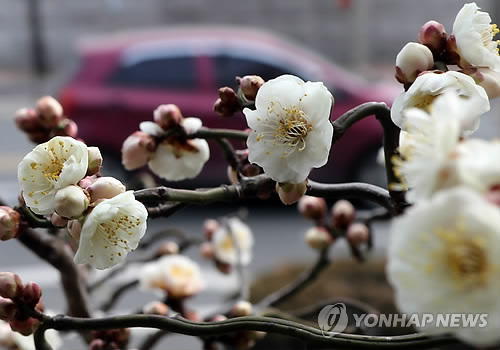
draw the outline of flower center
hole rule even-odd
[[[420,95],[420,96],[416,98],[414,103],[413,106],[414,107],[421,109],[429,113],[430,113],[431,109],[431,107],[434,101],[438,96],[439,95]]]
[[[193,270],[190,268],[178,265],[174,265],[170,270],[170,274],[173,278],[178,279],[191,278],[193,274]]]
[[[497,24],[492,24],[490,25],[485,27],[481,32],[481,40],[483,44],[484,47],[491,49],[491,44],[493,41],[493,39],[500,31],[498,28]],[[496,46],[500,43],[497,40],[494,46],[496,55],[499,55],[499,48]]]
[[[111,247],[121,248],[126,252],[130,249],[130,252],[134,250],[130,248],[128,238],[125,237],[134,235],[133,229],[141,224],[141,219],[124,214],[113,218],[109,221],[102,223],[98,226],[98,231],[107,243],[104,245],[104,249]],[[113,261],[115,257],[113,250],[110,250],[110,260]],[[117,252],[118,257],[122,256],[122,252]]]
[[[302,151],[306,145],[305,139],[308,133],[312,128],[307,122],[306,118],[304,118],[304,114],[302,111],[298,111],[294,109],[285,116],[285,118],[281,119],[278,126],[275,130],[273,135],[275,139],[279,142],[290,146],[295,147],[299,144],[302,144],[298,151]]]

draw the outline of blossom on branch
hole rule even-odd
[[[453,30],[452,34],[455,38],[457,50],[461,58],[461,65],[469,65],[486,67],[496,70],[500,70],[500,58],[497,40],[493,40],[494,36],[500,32],[496,24],[491,24],[491,16],[486,12],[479,11],[480,8],[474,3],[469,3],[464,5],[457,15],[453,26]]]
[[[247,107],[243,110],[249,126],[254,131],[248,136],[249,161],[260,165],[266,174],[274,180],[283,183],[300,183],[306,179],[312,168],[317,168],[326,164],[330,150],[333,134],[333,127],[330,121],[330,115],[333,102],[333,97],[326,87],[320,82],[304,82],[300,78],[290,75],[284,75],[274,79],[270,80],[263,84],[258,91],[255,102],[256,110],[251,110]]]
[[[136,249],[146,230],[146,222],[148,214],[144,205],[136,200],[132,190],[117,195],[110,199],[106,199],[96,205],[90,214],[86,216],[80,233],[79,246],[74,258],[75,263],[80,264],[89,264],[98,269],[105,269],[115,265],[124,260],[128,253]]]
[[[143,289],[158,289],[167,293],[169,298],[181,299],[195,295],[203,288],[203,281],[201,276],[201,272],[197,264],[187,257],[180,255],[167,255],[154,262],[145,265],[141,271],[139,279],[140,285]]]
[[[252,256],[252,250],[254,243],[253,233],[247,225],[235,216],[224,221],[213,234],[211,239],[214,249],[214,254],[217,261],[229,265],[237,265],[240,259],[242,265],[247,265],[251,262]]]
[[[434,106],[434,102],[438,97],[446,92],[451,92],[456,94],[462,99],[475,99],[475,110],[469,115],[462,113],[457,114],[456,118],[460,119],[462,133],[469,134],[475,131],[479,126],[479,117],[490,109],[489,99],[485,90],[480,86],[476,84],[472,78],[465,74],[459,72],[449,71],[444,73],[435,73],[431,72],[420,75],[406,92],[401,93],[394,101],[391,111],[391,117],[394,123],[404,131],[408,131],[409,124],[407,122],[405,111],[410,108],[418,108],[429,113]]]
[[[433,333],[453,333],[457,338],[477,346],[494,345],[500,340],[498,325],[500,321],[500,299],[497,294],[500,287],[500,263],[498,259],[500,248],[500,210],[471,189],[457,188],[440,192],[432,199],[418,204],[407,211],[405,215],[395,220],[392,227],[388,255],[388,264],[387,271],[389,279],[396,292],[396,300],[401,312],[411,314],[451,314],[456,313],[468,315],[488,314],[487,325],[483,327],[467,327],[462,324],[457,327],[434,327],[435,323],[429,323],[422,326],[423,330]]]
[[[67,186],[76,184],[85,177],[88,165],[88,150],[85,144],[70,137],[54,137],[49,141],[35,147],[34,150],[24,157],[18,167],[18,181],[23,191],[23,197],[28,207],[37,214],[50,214],[54,211],[55,205],[55,196],[57,191]]]

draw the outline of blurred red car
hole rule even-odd
[[[79,127],[79,136],[89,144],[98,146],[107,154],[115,155],[118,160],[122,143],[128,135],[137,130],[141,121],[152,120],[152,112],[160,104],[173,103],[179,106],[184,115],[200,117],[206,127],[243,129],[247,127],[245,118],[241,115],[225,120],[213,113],[213,105],[218,96],[218,88],[224,86],[235,86],[235,77],[251,74],[260,75],[266,80],[285,74],[292,74],[311,81],[323,81],[335,98],[332,118],[336,118],[351,108],[368,101],[392,102],[397,92],[394,85],[370,84],[309,50],[265,32],[231,27],[190,27],[165,30],[129,33],[106,37],[84,43],[80,49],[81,60],[77,72],[62,89],[60,99],[67,115],[76,121]],[[311,177],[316,180],[333,182],[359,179],[366,169],[370,170],[375,158],[375,152],[380,145],[382,130],[374,118],[368,118],[353,127],[332,149],[329,163],[323,168],[313,171]],[[222,155],[215,144],[211,144],[211,158],[195,185],[226,181],[226,172]]]

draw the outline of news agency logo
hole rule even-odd
[[[331,338],[337,334],[343,332],[346,328],[348,324],[348,317],[346,309],[346,305],[342,303],[337,303],[333,305],[328,305],[323,308],[320,312],[318,316],[318,324],[322,332],[322,335],[327,338]]]
[[[357,328],[364,327],[368,328],[373,327],[407,327],[414,326],[418,328],[423,328],[427,326],[431,326],[437,328],[485,328],[488,324],[488,314],[436,314],[425,313],[421,314],[352,314],[353,320]],[[346,330],[349,320],[345,303],[335,303],[337,304],[325,306],[320,312],[318,316],[318,324],[324,337],[330,338]]]

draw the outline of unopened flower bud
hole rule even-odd
[[[24,286],[22,280],[18,275],[11,272],[0,272],[0,296],[4,298],[12,299],[16,299],[16,298],[21,296],[23,291]]]
[[[219,229],[220,225],[220,224],[217,220],[213,219],[208,219],[204,221],[203,226],[203,232],[205,236],[208,240],[211,240],[213,234]]]
[[[491,186],[489,190],[486,194],[486,200],[487,200],[491,203],[499,207],[500,207],[500,185],[493,185],[495,186]]]
[[[67,229],[71,237],[76,240],[79,241],[82,227],[81,222],[78,220],[70,220],[67,225]]]
[[[216,315],[210,319],[210,322],[220,322],[224,321],[228,319],[225,315],[219,314]]]
[[[7,321],[7,322],[13,319],[18,309],[16,304],[13,303],[10,299],[0,298],[0,320]]]
[[[436,53],[441,53],[446,48],[447,34],[444,27],[441,23],[431,20],[427,22],[420,28],[418,36],[418,41],[422,44],[426,46],[432,51]]]
[[[410,42],[408,42],[398,54],[396,58],[396,72],[395,76],[398,81],[403,84],[406,84],[414,82],[418,75],[422,72],[431,69],[434,65],[433,55],[429,48],[421,44]]]
[[[162,129],[167,130],[174,127],[178,126],[181,122],[183,118],[182,114],[178,106],[174,104],[164,104],[166,105],[161,105],[156,108],[154,112],[154,120]]]
[[[82,179],[77,185],[86,190],[94,183],[97,181],[98,177],[94,175],[92,176],[88,176]]]
[[[141,167],[147,164],[150,158],[152,153],[156,150],[156,144],[155,140],[152,136],[145,133],[141,131],[136,131],[125,140],[122,147],[122,163],[126,170],[133,170]]]
[[[173,255],[178,254],[180,249],[179,246],[176,242],[170,241],[168,241],[161,244],[161,245],[156,252],[156,256]]]
[[[215,255],[215,250],[212,243],[208,242],[203,242],[200,246],[200,254],[203,258],[208,259],[213,259]]]
[[[56,213],[55,212],[51,214],[50,218],[53,225],[57,227],[61,227],[65,226],[68,222],[68,219],[62,217]]]
[[[126,188],[118,179],[111,177],[100,177],[92,184],[87,188],[90,198],[91,203],[93,203],[100,199],[109,199],[114,197],[119,194],[126,192]]]
[[[323,198],[320,198],[306,195],[301,198],[298,203],[298,211],[306,218],[312,220],[319,220],[323,218],[326,214],[327,209],[326,202]]]
[[[359,223],[355,223],[351,225],[350,225],[347,230],[346,237],[351,244],[355,246],[358,246],[367,242],[368,242],[370,233],[369,234],[369,229],[365,224]]]
[[[345,200],[338,200],[334,205],[331,210],[332,216],[332,227],[340,229],[345,229],[353,222],[355,215],[355,209],[353,205],[349,201]]]
[[[29,283],[25,285],[23,291],[22,300],[27,304],[34,307],[38,304],[42,295],[42,291],[40,287],[35,283],[33,282],[29,282]]]
[[[12,330],[17,332],[25,336],[28,336],[34,333],[38,327],[40,323],[41,322],[36,319],[32,318],[28,318],[24,320],[13,320],[9,322],[9,324]]]
[[[94,175],[100,172],[102,166],[103,160],[103,158],[100,151],[98,147],[88,147],[88,163],[87,174],[85,175],[89,176]]]
[[[58,190],[54,198],[55,200],[55,209],[56,213],[62,217],[71,219],[80,217],[88,207],[89,203],[89,199],[85,193],[83,189],[75,185],[71,185]]]
[[[304,196],[307,190],[307,185],[306,181],[298,184],[286,183],[276,183],[276,190],[282,203],[286,205],[290,205],[295,203]]]
[[[41,126],[36,114],[35,110],[31,108],[21,108],[16,112],[15,116],[15,120],[17,127],[21,130],[26,132],[30,132],[40,130]]]
[[[107,343],[104,340],[100,339],[94,339],[90,342],[89,346],[89,350],[106,350],[109,348]]]
[[[312,248],[318,250],[322,250],[328,247],[333,242],[333,238],[325,228],[321,227],[313,227],[308,230],[305,235],[305,240],[308,245]]]
[[[232,88],[227,87],[219,88],[219,94],[220,98],[215,102],[214,106],[214,110],[219,116],[224,117],[229,117],[233,116],[236,112],[240,110],[240,106],[238,98],[236,94]]]
[[[164,316],[168,316],[169,310],[168,306],[162,302],[154,301],[145,305],[142,310],[144,314],[157,315]]]
[[[236,303],[233,307],[231,311],[231,314],[236,317],[240,317],[249,316],[253,314],[253,307],[251,303],[247,301],[241,300]]]
[[[17,237],[20,233],[20,229],[21,217],[19,213],[11,208],[6,206],[0,206],[0,240],[4,241],[12,239]]]
[[[238,79],[237,80],[241,92],[245,98],[249,101],[254,101],[256,97],[257,93],[260,88],[265,82],[263,78],[259,76],[255,75],[248,75]]]
[[[500,97],[500,73],[485,67],[478,68],[474,67],[467,67],[462,70],[462,72],[472,77],[477,84],[484,88],[487,94],[489,99]]]
[[[37,110],[39,120],[41,125],[48,129],[52,129],[56,127],[63,116],[63,109],[61,105],[57,100],[50,96],[46,96],[39,99],[36,106],[36,112]]]
[[[62,131],[58,132],[58,135],[63,136],[68,136],[74,138],[76,138],[78,133],[78,127],[76,123],[73,120],[69,119],[64,119],[59,123],[58,128]]]

